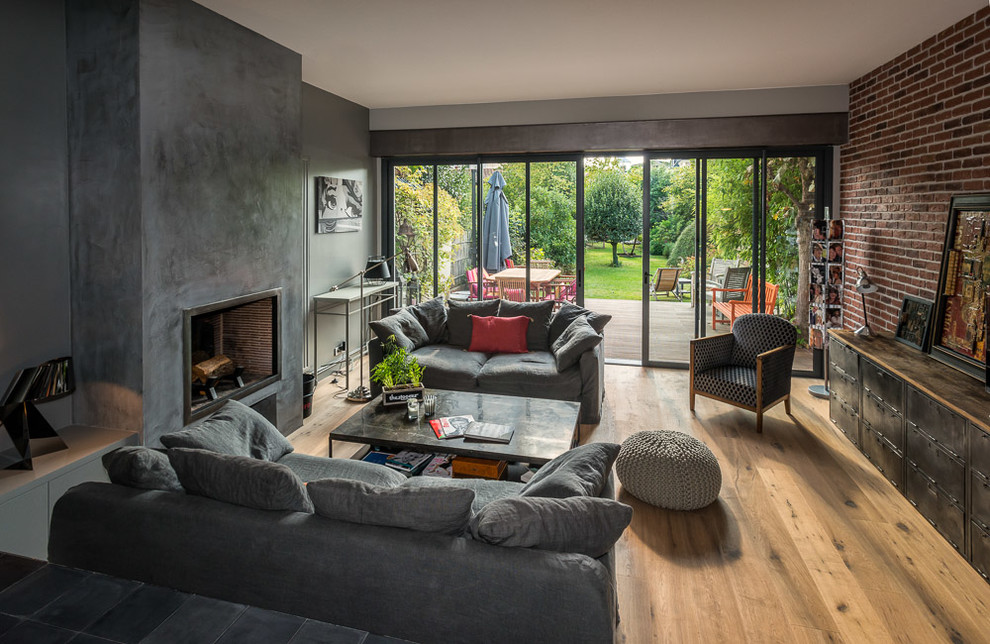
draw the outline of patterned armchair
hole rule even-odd
[[[757,413],[757,433],[762,432],[762,416],[765,411],[783,400],[786,413],[790,415],[790,399],[791,377],[797,334],[796,327],[783,318],[763,313],[741,315],[736,319],[731,333],[692,340],[690,347],[690,410],[695,409],[695,396],[699,395],[723,401]]]

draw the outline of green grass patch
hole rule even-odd
[[[585,298],[628,300],[640,300],[642,296],[642,257],[619,257],[621,265],[617,267],[611,266],[612,258],[612,246],[607,243],[604,249],[599,246],[585,248]],[[650,259],[650,275],[658,268],[666,266],[666,258],[654,254]],[[660,299],[669,299],[666,295]],[[677,299],[670,296],[671,301]],[[642,251],[637,247],[637,253]]]

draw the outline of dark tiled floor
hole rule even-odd
[[[171,644],[179,642],[187,644],[397,644],[404,641],[291,615],[188,594],[146,584],[67,568],[0,552],[0,644]]]

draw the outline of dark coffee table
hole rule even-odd
[[[579,439],[579,423],[580,403],[490,394],[439,390],[426,390],[437,395],[437,412],[429,418],[421,417],[418,422],[407,420],[405,407],[383,409],[380,395],[330,433],[330,455],[333,456],[333,441],[352,442],[392,448],[407,449],[542,465],[576,445]],[[438,440],[428,423],[429,419],[469,414],[476,420],[512,425],[515,431],[508,444],[467,441],[462,438]]]

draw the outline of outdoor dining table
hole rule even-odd
[[[559,269],[529,268],[530,276],[529,280],[531,287],[544,285],[559,276],[561,272]],[[503,270],[490,276],[493,279],[497,281],[501,279],[526,279],[526,273],[527,269],[524,267],[515,267]]]

